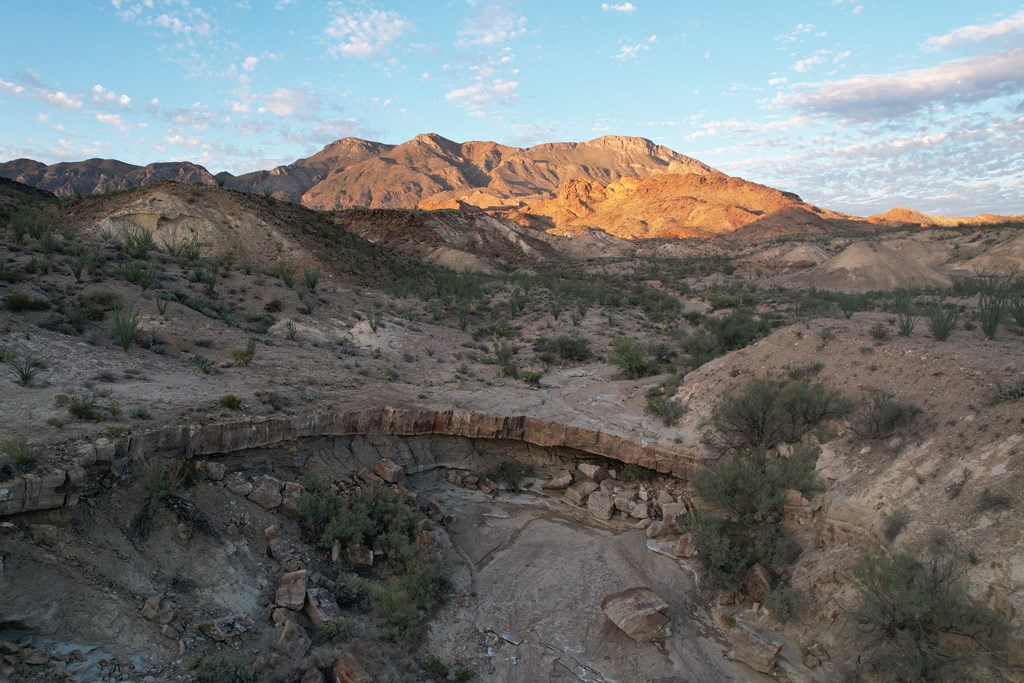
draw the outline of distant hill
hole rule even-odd
[[[213,176],[204,168],[188,162],[159,163],[141,167],[113,160],[94,159],[48,166],[25,158],[0,164],[0,175],[62,195],[104,192],[167,180],[212,185],[298,202],[315,209],[482,209],[555,234],[580,235],[596,229],[626,239],[661,237],[703,237],[745,229],[752,235],[822,233],[852,218],[807,204],[799,196],[724,174],[699,161],[640,137],[606,136],[586,142],[555,142],[522,149],[490,142],[455,142],[434,134],[423,134],[396,146],[348,137],[332,143],[313,156],[271,169],[237,176],[224,172]]]
[[[929,215],[908,207],[896,207],[883,214],[876,214],[869,217],[868,222],[883,225],[911,225],[923,227],[948,227],[986,225],[1016,222],[1024,222],[1024,215],[1001,215],[984,213],[971,217],[950,217]]]

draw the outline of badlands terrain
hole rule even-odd
[[[1020,516],[1024,438],[1024,234],[1019,216],[936,219],[906,208],[863,219],[807,204],[796,195],[735,178],[644,139],[614,137],[522,149],[422,135],[398,146],[345,138],[291,165],[236,177],[186,163],[133,166],[105,159],[49,166],[26,159],[0,166],[0,344],[6,389],[0,397],[0,681],[658,681],[1021,680],[1024,663],[1024,522]]]

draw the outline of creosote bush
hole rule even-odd
[[[991,610],[970,598],[965,580],[965,567],[960,558],[961,553],[951,553],[948,548],[933,547],[921,552],[902,552],[888,555],[875,552],[863,557],[852,572],[857,601],[850,611],[851,618],[868,638],[868,647],[864,648],[867,671],[884,675],[885,680],[901,682],[960,680],[965,673],[963,665],[977,659],[945,651],[940,646],[939,635],[950,633],[977,639],[981,643],[999,627],[998,619]]]
[[[872,391],[858,407],[851,421],[851,426],[857,435],[869,439],[882,439],[890,437],[899,429],[910,424],[919,416],[922,411],[918,406],[898,400],[891,394],[880,391]]]
[[[708,437],[709,443],[721,451],[742,451],[755,448],[767,448],[782,442],[796,442],[807,432],[826,420],[841,418],[849,412],[851,404],[847,398],[826,388],[823,384],[800,380],[783,384],[764,378],[756,378],[737,393],[724,397],[714,412],[712,422],[715,432]]]

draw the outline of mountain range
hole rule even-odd
[[[282,166],[236,176],[226,172],[215,174],[192,162],[168,162],[137,166],[107,158],[48,165],[24,158],[0,164],[0,176],[61,195],[107,192],[165,181],[221,186],[299,203],[318,210],[357,208],[382,209],[481,209],[554,234],[574,235],[598,228],[623,239],[700,237],[743,230],[774,234],[820,232],[854,221],[866,227],[876,224],[946,224],[912,210],[902,209],[865,220],[807,204],[797,195],[724,174],[702,162],[640,137],[606,136],[586,142],[556,142],[521,148],[483,141],[458,143],[435,134],[422,134],[396,146],[349,137],[330,143],[316,154]],[[1000,222],[1008,217],[984,216],[981,222]]]

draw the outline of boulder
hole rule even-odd
[[[600,489],[604,492],[614,495],[624,488],[622,483],[610,478],[600,481]]]
[[[733,647],[730,656],[733,660],[742,662],[756,671],[767,674],[771,673],[775,667],[776,660],[782,647],[781,643],[777,643],[742,627],[728,630],[727,637]]]
[[[649,525],[646,529],[647,538],[652,539],[657,539],[671,537],[679,533],[679,529],[676,525],[665,520],[656,520]]]
[[[449,516],[443,504],[438,501],[431,501],[427,503],[427,514],[430,519],[438,523],[443,523]]]
[[[611,519],[615,509],[614,501],[611,495],[602,491],[594,491],[587,499],[587,507],[591,515],[596,519],[607,520]]]
[[[674,554],[677,557],[691,558],[696,553],[696,548],[693,542],[692,535],[693,534],[688,533],[681,535],[676,544]]]
[[[285,514],[297,517],[299,513],[299,501],[301,497],[306,491],[305,487],[301,484],[296,482],[285,482],[282,491],[282,500],[279,509],[279,511]]]
[[[255,627],[255,623],[253,619],[246,615],[238,614],[219,618],[209,622],[200,623],[199,628],[202,632],[215,641],[222,642],[242,634]]]
[[[305,612],[309,617],[314,627],[318,629],[330,622],[342,618],[342,613],[331,592],[324,588],[314,587],[307,589],[306,594]]]
[[[645,501],[636,502],[636,505],[629,510],[629,516],[641,520],[649,521],[650,511],[650,504]]]
[[[637,642],[649,642],[655,640],[663,640],[671,635],[670,626],[671,621],[667,614],[669,605],[648,587],[637,587],[603,597],[601,605],[602,611],[614,624]]]
[[[332,670],[332,683],[372,683],[373,679],[369,675],[354,656],[349,652],[344,652],[338,657]]]
[[[275,605],[295,611],[301,610],[305,604],[306,596],[307,570],[300,570],[283,574],[275,598]]]
[[[542,489],[564,489],[570,486],[573,482],[572,473],[566,470],[552,477],[549,481],[542,485]]]
[[[361,545],[350,547],[348,555],[349,563],[357,567],[372,567],[374,562],[374,553],[371,549]]]
[[[256,480],[252,493],[248,495],[248,499],[254,502],[264,508],[269,510],[277,508],[282,503],[282,497],[281,492],[283,485],[281,481],[267,475],[263,475]]]
[[[248,481],[244,477],[240,472],[234,472],[224,478],[224,484],[234,495],[247,496],[253,491],[253,485]]]
[[[479,487],[480,491],[484,493],[489,495],[497,491],[498,485],[487,477],[479,482]]]
[[[678,529],[682,532],[682,529],[676,521],[678,517],[687,515],[687,508],[686,503],[679,503],[666,503],[661,506],[662,515],[665,522],[673,524]]]
[[[372,468],[372,472],[385,481],[389,483],[397,483],[402,481],[405,475],[404,468],[400,466],[390,459],[384,458],[373,463]]]
[[[145,601],[141,612],[142,616],[148,620],[161,624],[168,624],[173,620],[174,614],[174,610],[170,601],[165,598],[163,599],[158,596],[152,596]]]
[[[293,659],[297,660],[303,657],[311,644],[311,641],[304,629],[293,620],[286,621],[281,629],[281,633],[275,645],[278,650],[283,654]]]
[[[224,479],[226,472],[226,466],[222,463],[210,461],[197,461],[196,464],[197,469],[205,474],[211,481],[220,481]]]
[[[598,489],[599,485],[594,481],[590,479],[583,479],[574,483],[567,488],[565,492],[565,496],[576,505],[582,506],[586,500],[588,496]]]
[[[306,671],[300,679],[299,683],[326,683],[323,675],[317,668],[311,668]]]
[[[657,494],[654,500],[656,510],[662,511],[663,506],[674,503],[675,501],[672,495],[666,491],[662,491]]]
[[[625,489],[617,492],[613,496],[615,508],[627,515],[637,504],[637,491],[629,489]]]
[[[268,547],[274,559],[281,560],[293,555],[295,552],[295,548],[291,541],[284,537],[278,525],[274,524],[263,530],[268,543]]]
[[[590,463],[583,463],[578,466],[579,471],[584,474],[585,477],[599,483],[611,477],[607,469],[603,466]]]

